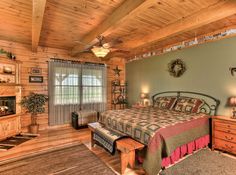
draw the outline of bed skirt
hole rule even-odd
[[[163,167],[167,167],[172,164],[173,164],[177,161],[183,157],[188,154],[190,154],[199,149],[206,147],[210,142],[210,136],[208,135],[206,135],[191,142],[187,144],[181,146],[176,149],[175,150],[171,155],[171,156],[164,158],[162,160],[161,166]]]

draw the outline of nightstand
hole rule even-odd
[[[212,150],[217,149],[228,152],[234,154],[236,154],[236,119],[231,119],[230,117],[222,116],[215,116],[213,117],[212,118]]]

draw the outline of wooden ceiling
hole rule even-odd
[[[75,56],[85,49],[85,44],[91,45],[97,42],[96,38],[99,34],[105,36],[107,41],[118,39],[122,41],[114,46],[118,49],[125,50],[132,52],[138,52],[144,48],[149,48],[154,45],[161,47],[211,32],[236,25],[236,0],[134,0],[39,0],[0,0],[0,13],[1,17],[0,24],[0,39],[23,43],[32,45],[32,50],[36,52],[38,46],[58,48],[70,50],[73,56]]]

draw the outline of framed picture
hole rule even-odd
[[[29,76],[29,82],[32,83],[43,83],[43,76]]]
[[[30,73],[35,75],[35,74],[39,75],[42,74],[42,68],[34,67],[32,69],[31,67]]]

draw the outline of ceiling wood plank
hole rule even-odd
[[[33,0],[33,4],[32,17],[32,50],[33,52],[37,52],[37,49],[39,42],[40,35],[42,27],[43,20],[45,8],[46,2],[46,0]]]
[[[129,19],[137,15],[137,13],[139,13],[144,9],[148,8],[151,5],[157,1],[155,0],[134,0],[136,1],[131,0],[127,0],[119,7],[106,19],[95,29],[89,33],[84,37],[81,40],[81,42],[88,44],[92,44],[91,45],[97,42],[95,38],[99,35],[107,36],[108,35],[117,27],[124,21]],[[84,46],[80,45],[76,45],[72,50],[73,51],[71,53],[73,57],[85,49]]]
[[[179,34],[188,31],[193,30],[202,26],[207,25],[214,22],[236,14],[236,1],[234,0],[228,0],[226,1],[220,1],[220,2],[201,10],[194,14],[177,21],[152,33],[144,38],[139,38],[141,39],[131,41],[126,43],[132,45],[134,49],[135,48],[143,47],[159,41]]]

